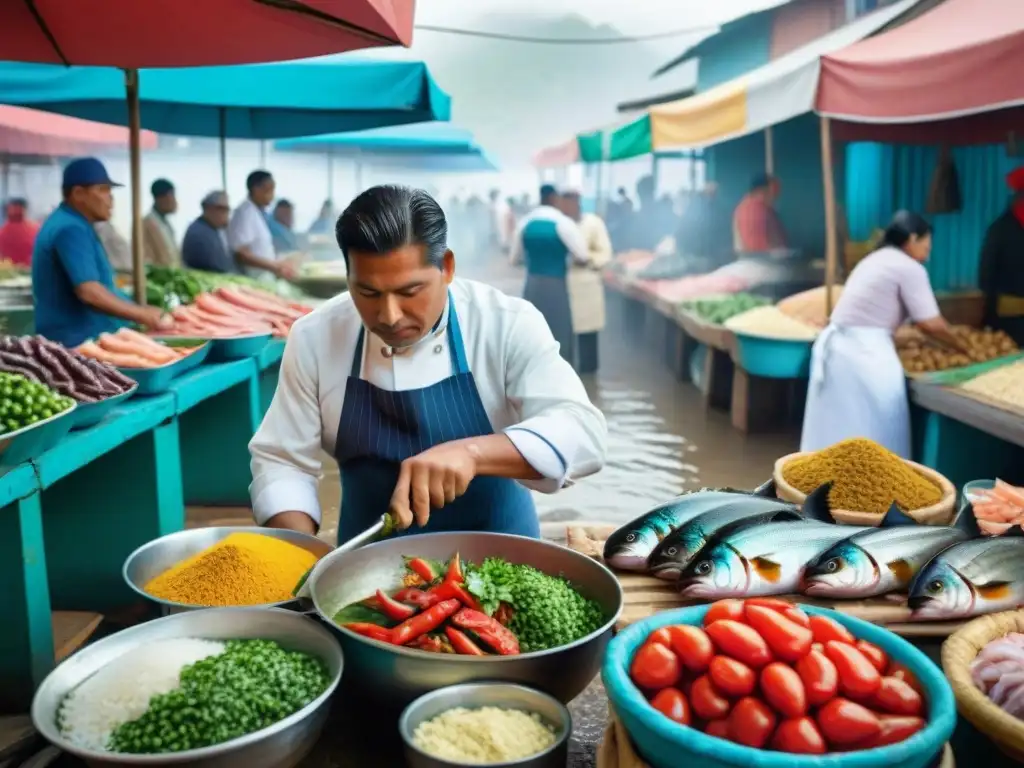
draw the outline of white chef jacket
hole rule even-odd
[[[543,317],[533,305],[478,282],[456,279],[451,286],[467,359],[485,410],[496,433],[504,432],[543,479],[522,482],[526,487],[550,493],[603,467],[608,429],[603,415],[590,401],[578,376],[559,354],[559,347]],[[348,293],[336,297],[293,324],[282,360],[277,391],[261,425],[249,445],[253,480],[250,490],[255,519],[260,525],[283,511],[303,511],[319,523],[318,481],[321,473],[321,448],[333,456],[349,372],[362,322]],[[438,328],[404,353],[384,357],[385,343],[366,329],[362,378],[384,390],[399,391],[427,387],[453,375],[448,344],[446,311]]]
[[[232,214],[228,227],[228,239],[232,254],[243,248],[247,248],[257,257],[273,261],[277,255],[273,245],[272,234],[264,211],[251,200],[247,198]],[[264,270],[256,269],[246,266],[245,273],[251,277],[261,277],[266,274]]]

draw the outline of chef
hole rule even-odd
[[[337,220],[336,237],[348,267],[350,290],[298,321],[291,330],[274,399],[251,445],[253,482],[250,490],[257,523],[315,533],[322,517],[317,495],[322,449],[333,455],[340,468],[342,489],[339,543],[350,539],[390,511],[402,529],[414,531],[492,531],[538,537],[540,528],[529,489],[552,493],[602,468],[607,427],[601,412],[593,406],[540,313],[529,303],[479,283],[455,279],[455,256],[448,246],[447,222],[439,204],[425,192],[398,186],[378,186],[361,193]]]

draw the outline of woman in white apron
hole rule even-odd
[[[924,265],[931,251],[931,226],[921,215],[907,211],[898,211],[886,229],[878,249],[863,259],[852,272],[827,326],[813,346],[810,380],[801,439],[801,451],[816,451],[848,438],[867,437],[906,459],[911,455],[910,418],[904,371],[893,341],[893,332],[908,319],[920,330],[949,346],[960,348],[960,344],[942,317]]]

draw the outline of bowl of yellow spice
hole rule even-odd
[[[842,441],[819,451],[793,453],[776,460],[773,476],[778,497],[801,505],[811,493],[830,483],[827,496],[829,510],[837,522],[851,525],[877,526],[893,504],[922,525],[949,525],[955,512],[956,488],[948,479],[932,469],[902,458],[867,438],[855,438]]]
[[[137,593],[160,606],[162,613],[167,614],[210,607],[251,606],[297,608],[298,604],[293,592],[300,580],[319,559],[333,550],[332,546],[316,537],[288,530],[225,526],[187,530],[168,535],[145,544],[128,557],[123,568],[124,581]]]

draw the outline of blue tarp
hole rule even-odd
[[[427,122],[419,124],[398,126],[380,129],[287,139],[275,142],[275,150],[310,152],[362,159],[370,163],[395,168],[436,171],[497,171],[497,165],[484,149],[477,144],[469,131],[443,122]]]
[[[221,137],[226,138],[264,140],[450,119],[450,97],[436,84],[424,63],[350,59],[342,60],[169,69],[144,69],[138,72],[142,127],[153,131],[183,135]],[[128,125],[124,72],[115,68],[76,67],[0,62],[0,103],[33,108],[111,124]]]

